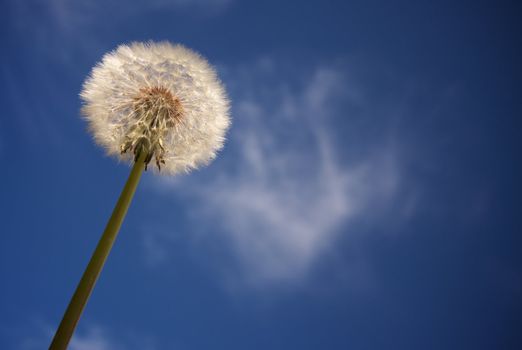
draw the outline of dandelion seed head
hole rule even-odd
[[[149,42],[122,45],[104,56],[101,62],[95,66],[84,84],[80,95],[84,102],[82,112],[97,143],[106,149],[107,153],[124,161],[133,161],[140,152],[147,151],[146,164],[154,158],[157,170],[164,174],[175,174],[188,171],[209,163],[223,146],[226,132],[230,124],[229,105],[226,93],[213,68],[200,55],[180,45],[173,45],[167,42],[155,43]]]

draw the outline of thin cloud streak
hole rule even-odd
[[[51,0],[49,4],[50,13],[59,27],[63,29],[72,30],[78,22],[83,25],[92,25],[109,12],[117,13],[119,18],[133,16],[146,11],[161,10],[192,10],[197,9],[196,15],[217,15],[226,9],[234,0],[152,0],[140,2],[136,1],[131,2],[118,0],[94,1],[83,3],[67,0]]]
[[[110,332],[108,328],[93,324],[88,323],[75,332],[68,346],[68,350],[129,350],[133,349],[150,350],[155,350],[154,343],[151,338],[140,334],[133,334],[132,337],[126,336],[122,339],[118,340],[116,336]],[[47,322],[38,321],[33,336],[27,336],[19,342],[18,349],[23,350],[31,350],[44,349],[48,347],[54,334],[55,328]]]

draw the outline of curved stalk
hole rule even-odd
[[[132,169],[128,179],[98,244],[77,287],[75,292],[66,310],[49,348],[51,350],[65,350],[71,338],[86,304],[112,247],[131,202],[145,166],[145,160],[147,152],[141,152]]]

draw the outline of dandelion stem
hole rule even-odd
[[[109,254],[128,209],[138,184],[145,165],[145,158],[148,152],[141,152],[131,171],[128,179],[109,220],[102,236],[92,256],[71,300],[66,310],[49,348],[51,350],[62,350],[66,349],[85,306]]]

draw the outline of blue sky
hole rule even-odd
[[[2,54],[0,58],[0,159],[4,165],[0,181],[0,349],[46,349],[130,170],[95,147],[79,114],[81,85],[94,64],[117,45],[133,41],[168,40],[197,50],[216,66],[231,98],[233,124],[224,150],[210,166],[186,176],[168,178],[145,174],[115,245],[70,346],[71,350],[142,349],[517,349],[522,346],[522,279],[519,152],[521,139],[519,4],[507,1],[300,1],[178,0],[120,1],[5,1],[1,17]]]

